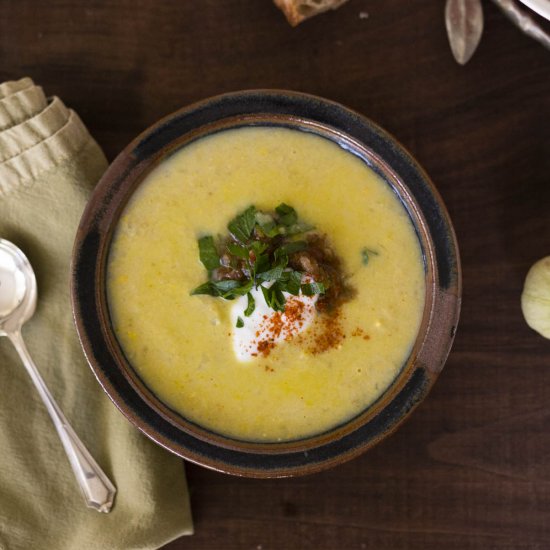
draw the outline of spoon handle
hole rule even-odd
[[[101,469],[72,428],[50,393],[44,381],[40,375],[26,347],[20,331],[7,334],[20,356],[38,392],[48,411],[58,433],[78,483],[85,499],[87,506],[101,512],[108,513],[111,509],[116,492],[116,488]]]

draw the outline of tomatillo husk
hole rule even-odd
[[[550,255],[537,262],[532,266],[527,274],[521,299],[522,312],[528,325],[533,329],[546,338],[550,338]]]

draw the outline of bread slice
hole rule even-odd
[[[331,9],[337,9],[348,0],[274,0],[275,4],[283,11],[289,23],[294,27],[304,20],[308,18]]]

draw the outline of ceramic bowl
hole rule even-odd
[[[261,90],[239,92],[214,97],[182,109],[158,122],[135,139],[113,162],[97,186],[82,217],[75,241],[72,268],[72,301],[77,330],[88,361],[101,386],[127,419],[158,444],[188,460],[222,472],[253,477],[279,477],[311,473],[343,462],[367,450],[396,429],[426,395],[443,367],[453,340],[458,320],[461,296],[461,279],[458,250],[453,228],[440,196],[424,171],[394,138],[368,119],[338,104],[321,98],[294,92]],[[144,177],[168,155],[192,141],[221,130],[253,125],[286,127],[315,133],[331,140],[361,158],[393,188],[405,206],[416,229],[424,257],[426,282],[425,308],[419,333],[410,356],[395,380],[378,401],[344,424],[319,435],[295,441],[279,443],[243,442],[221,436],[190,422],[161,402],[144,384],[125,358],[112,328],[106,296],[106,264],[113,233],[122,210]]]

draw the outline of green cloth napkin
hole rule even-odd
[[[81,550],[152,549],[193,531],[187,488],[182,461],[148,440],[123,417],[100,388],[83,356],[73,323],[69,295],[69,272],[72,244],[80,216],[90,192],[106,168],[105,157],[78,117],[57,98],[46,99],[42,90],[29,79],[0,84],[0,237],[10,240],[24,251],[35,269],[39,295],[36,313],[22,330],[26,344],[51,392],[77,433],[118,490],[111,514],[103,514],[86,507],[54,427],[13,347],[6,337],[0,339],[0,549],[5,550]]]

